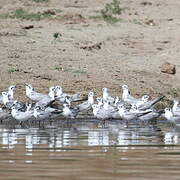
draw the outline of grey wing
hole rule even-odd
[[[74,107],[76,108],[70,108],[71,112],[71,117],[75,118],[78,114],[80,112],[78,107]]]
[[[145,103],[144,103],[137,108],[140,110],[145,110],[151,108],[157,103],[165,97],[166,96],[162,96],[160,97],[159,97],[151,101],[149,101]]]
[[[102,113],[99,111],[98,113],[97,111],[96,118],[101,119],[107,119],[108,118],[106,113]]]
[[[173,121],[178,124],[180,124],[180,116],[174,116],[172,117],[172,121]]]
[[[118,111],[117,111],[113,113],[112,118],[117,119],[121,119],[120,115]]]
[[[76,106],[79,110],[79,111],[83,111],[88,110],[92,107],[91,106],[87,101],[83,103]]]
[[[153,111],[146,111],[144,112],[136,113],[137,115],[137,117],[139,117],[143,116],[152,112]]]
[[[138,101],[138,99],[134,98],[134,97],[129,95],[125,100],[124,98],[124,101],[130,104],[136,104]]]
[[[128,99],[132,101],[137,101],[140,100],[130,95],[128,95]]]
[[[157,112],[151,112],[149,113],[144,115],[138,118],[139,119],[143,121],[149,121],[157,119],[159,117],[160,117],[161,114]]]
[[[52,99],[48,96],[45,96],[45,97],[41,99],[41,100],[36,103],[36,106],[45,107],[49,106],[56,100],[50,100]]]
[[[49,118],[50,117],[50,113],[48,112],[43,111],[39,113],[38,117],[41,119]]]
[[[81,93],[78,92],[78,93],[71,95],[67,95],[70,99],[72,101],[76,101],[81,99]]]
[[[61,109],[59,109],[48,107],[45,109],[45,112],[54,113],[60,113],[64,111]]]
[[[6,119],[12,117],[10,113],[6,112],[0,112],[0,120]]]
[[[11,109],[14,104],[13,100],[12,102],[9,102],[5,104],[5,107],[9,109]]]
[[[4,104],[3,101],[3,97],[1,95],[0,97],[0,104]]]
[[[122,119],[131,120],[136,120],[137,118],[137,114],[135,113],[125,113],[122,117]]]
[[[112,119],[113,118],[117,119],[121,118],[119,113],[117,109],[112,109],[114,110],[110,110],[109,113]]]
[[[63,95],[55,99],[61,103],[65,103],[66,101],[66,95],[63,94]]]
[[[104,110],[105,109],[100,109],[97,113],[96,117],[99,119],[108,119],[112,118],[112,111]]]
[[[36,92],[32,92],[31,95],[31,99],[34,101],[40,101],[45,98],[47,98],[48,95],[47,95],[40,93]]]

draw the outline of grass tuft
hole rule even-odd
[[[86,74],[87,72],[83,70],[79,69],[77,70],[72,71],[73,73],[82,74]]]
[[[61,36],[63,36],[59,33],[57,32],[53,34],[54,39],[56,39],[60,37]]]
[[[12,15],[12,18],[14,18],[28,20],[40,20],[46,18],[51,17],[52,14],[47,11],[48,12],[41,12],[33,13],[29,13],[25,11],[22,9],[17,9],[14,13],[14,15]]]
[[[7,19],[9,16],[9,14],[7,13],[5,14],[0,14],[0,19]]]
[[[52,70],[63,71],[64,70],[63,67],[61,67],[57,65],[55,65],[52,69]]]
[[[50,16],[54,15],[51,11],[47,11],[34,13],[29,13],[20,8],[21,9],[16,9],[15,12],[7,14],[0,14],[0,19],[13,18],[24,20],[40,20],[42,19],[52,17]]]
[[[142,22],[141,21],[137,19],[133,19],[131,22],[135,24],[142,25]]]
[[[8,73],[11,73],[17,72],[21,71],[17,68],[11,67],[12,68],[8,69]]]
[[[118,0],[114,0],[110,3],[107,3],[105,7],[105,8],[100,11],[100,15],[94,16],[90,16],[91,19],[97,19],[95,20],[101,19],[105,21],[110,24],[113,24],[119,22],[117,21],[121,21],[121,19],[116,17],[115,15],[120,15],[122,14],[122,10],[123,12],[124,10],[125,9],[120,7],[120,2]]]
[[[125,8],[121,8],[120,6],[120,2],[117,0],[113,0],[113,2],[109,3],[106,4],[105,8],[101,10],[101,14],[104,15],[121,15],[121,14],[124,9]]]

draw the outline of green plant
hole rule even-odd
[[[5,14],[0,14],[0,19],[5,19],[9,17],[9,14],[7,13]]]
[[[132,23],[140,25],[143,23],[138,20],[139,19],[134,19],[133,18]]]
[[[83,70],[79,69],[77,70],[71,71],[74,73],[82,74],[86,74],[87,72]]]
[[[63,36],[59,33],[57,32],[53,34],[54,39],[56,39],[60,37],[61,36]]]
[[[8,73],[19,72],[19,69],[14,67],[10,67],[12,68],[8,69]]]
[[[112,16],[113,15],[109,15],[103,14],[105,15],[102,15],[104,21],[106,21],[108,23],[113,24],[118,22],[119,21],[121,20],[117,18]]]
[[[120,2],[117,0],[113,0],[113,2],[109,3],[106,4],[105,9],[102,9],[101,12],[102,15],[110,15],[115,14],[120,15],[124,9],[120,7]]]
[[[63,68],[57,65],[56,65],[51,69],[59,71],[63,71]]]
[[[120,7],[120,2],[117,0],[113,0],[113,2],[106,4],[105,9],[103,9],[99,12],[101,12],[101,15],[104,21],[105,20],[107,22],[112,24],[118,22],[120,19],[114,16],[115,15],[120,15],[124,9]]]
[[[25,11],[22,9],[17,9],[12,16],[9,17],[14,18],[20,19],[31,20],[38,20],[43,19],[49,17],[51,17],[52,14],[51,13],[47,11],[48,12],[41,12],[33,13],[29,13]]]
[[[102,19],[108,23],[113,24],[121,20],[121,19],[115,16],[116,15],[121,15],[121,14],[124,9],[125,8],[121,8],[120,6],[120,2],[118,0],[114,0],[110,3],[107,3],[104,9],[103,8],[100,12],[99,11],[100,15],[92,16],[89,17],[92,19]]]
[[[102,20],[102,16],[100,15],[96,15],[94,16],[89,16],[90,19],[101,20]]]

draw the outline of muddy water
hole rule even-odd
[[[0,124],[0,179],[6,180],[15,179],[20,180],[35,179],[57,179],[78,180],[82,179],[91,180],[97,179],[101,180],[120,179],[180,179],[180,130],[163,124],[153,125],[146,125],[132,124],[127,127],[124,124],[117,121],[111,122],[112,121],[103,122],[82,120],[84,121],[64,122],[56,122],[49,124],[39,125],[35,124],[21,126],[19,125]]]

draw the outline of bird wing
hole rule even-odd
[[[151,101],[146,102],[142,104],[137,108],[140,110],[144,110],[148,109],[152,107],[166,96],[162,96],[160,97],[159,97]]]
[[[88,102],[87,100],[86,102],[79,104],[76,106],[74,107],[77,107],[79,110],[80,111],[88,110],[91,106]]]
[[[36,101],[40,101],[42,99],[46,98],[48,95],[40,93],[34,91],[32,92],[31,93],[29,97],[31,100]]]

